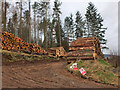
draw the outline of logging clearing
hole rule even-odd
[[[46,3],[44,0],[36,1],[29,0],[25,2],[22,0],[12,2],[9,0],[2,0],[1,5],[1,11],[0,15],[1,19],[0,26],[1,24],[0,31],[0,51],[2,59],[2,67],[3,65],[2,74],[2,78],[3,88],[45,88],[59,88],[63,87],[68,88],[86,88],[93,87],[91,88],[104,87],[117,87],[118,85],[117,81],[119,76],[117,72],[118,68],[117,60],[114,58],[110,60],[116,63],[113,67],[109,62],[109,59],[103,57],[104,53],[110,53],[111,49],[115,50],[116,46],[111,48],[107,46],[113,40],[108,40],[108,44],[106,39],[114,39],[110,36],[105,33],[108,27],[108,33],[113,26],[112,25],[104,26],[104,19],[111,21],[108,17],[107,19],[104,14],[102,14],[106,18],[102,18],[101,13],[97,11],[97,7],[90,1],[85,9],[82,3],[78,3],[78,7],[76,9],[77,3],[73,3],[63,2],[59,0],[55,0],[52,2],[49,0]],[[63,10],[67,10],[68,14]],[[73,6],[75,11],[72,11]],[[67,8],[68,4],[71,6]],[[83,12],[82,10],[87,10]],[[106,25],[110,23],[106,23]],[[104,84],[97,84],[102,83]]]

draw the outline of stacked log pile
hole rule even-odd
[[[78,59],[85,60],[93,60],[97,58],[97,56],[101,56],[102,55],[100,47],[100,45],[99,41],[97,37],[90,37],[88,38],[79,38],[76,40],[72,42],[71,41],[71,45],[69,49],[69,53],[67,55],[67,59],[70,60],[74,60]]]
[[[44,49],[43,51],[40,46],[38,44],[32,43],[28,43],[24,42],[21,38],[15,36],[11,33],[6,32],[2,32],[2,48],[3,50],[14,51],[18,51],[26,53],[30,53],[28,54],[32,53],[39,54],[45,54],[46,53]]]
[[[67,55],[66,54],[66,52],[63,47],[52,47],[54,48],[49,48],[48,51],[48,53],[54,54],[54,55],[59,57]]]
[[[2,49],[2,33],[0,29],[0,49]]]

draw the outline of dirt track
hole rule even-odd
[[[26,62],[14,63],[10,65],[3,65],[2,70],[2,88],[103,88],[114,87],[109,85],[97,83],[93,81],[90,81],[86,79],[84,79],[74,75],[67,71],[66,67],[67,63],[65,61],[53,62],[46,62],[42,61],[44,62],[36,62],[30,63]]]

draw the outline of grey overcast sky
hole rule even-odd
[[[88,1],[89,2],[95,3],[94,4],[98,11],[98,13],[100,13],[104,20],[103,24],[105,28],[106,27],[107,27],[107,31],[106,32],[105,37],[107,40],[107,45],[109,48],[109,50],[104,50],[104,53],[110,53],[111,51],[118,52],[118,0],[60,0],[62,3],[61,8],[62,14],[61,16],[62,24],[64,24],[64,19],[65,17],[70,15],[71,13],[75,16],[76,11],[80,11],[81,15],[82,13],[83,18],[85,18],[84,14],[86,13],[86,9],[88,5]],[[52,8],[54,0],[50,0],[51,4],[51,8]],[[40,1],[41,0],[31,0],[32,2],[36,1]],[[11,1],[21,1],[19,0],[8,0]],[[29,1],[27,0],[22,0],[25,1]],[[47,0],[43,0],[41,1],[46,1]]]

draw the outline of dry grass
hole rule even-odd
[[[25,60],[29,61],[38,60],[59,60],[53,57],[50,57],[46,55],[41,55],[43,56],[39,55],[35,55],[29,54],[18,52],[13,52],[5,50],[1,50],[0,52],[2,53],[2,62],[13,62]]]

